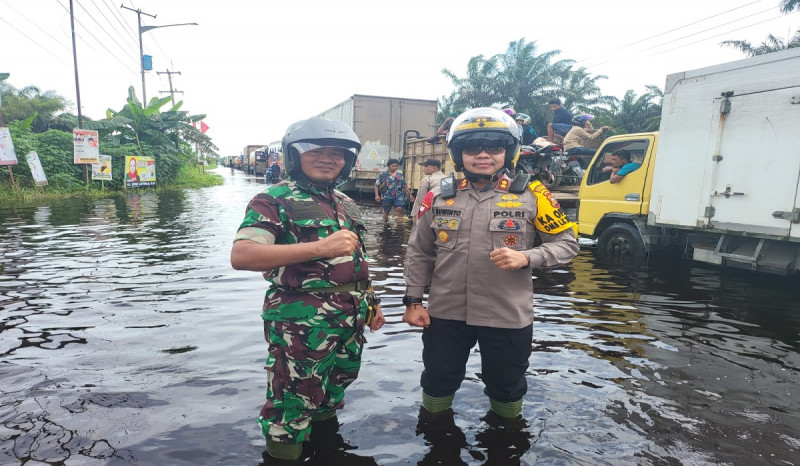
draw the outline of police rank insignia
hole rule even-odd
[[[508,191],[510,185],[509,180],[505,179],[501,179],[498,184],[497,188],[501,191]]]
[[[451,206],[455,204],[456,202],[457,201],[453,198],[449,199],[448,198],[445,202],[446,205]]]
[[[447,233],[448,232],[443,230],[438,232],[438,239],[443,243],[445,243],[449,241],[449,234]]]
[[[469,183],[467,179],[466,178],[462,178],[458,187],[458,189],[465,189],[468,187]]]
[[[515,235],[509,235],[504,238],[504,243],[508,246],[514,246],[518,241],[518,237]]]
[[[506,200],[495,204],[499,207],[508,208],[514,208],[522,206],[523,204],[522,202],[509,200]]]
[[[499,229],[504,230],[520,230],[520,224],[515,220],[509,219],[504,221],[503,222],[502,220],[498,226]]]

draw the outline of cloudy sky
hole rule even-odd
[[[247,144],[266,144],[280,139],[289,123],[319,113],[356,94],[432,99],[450,94],[454,87],[442,73],[444,67],[463,77],[470,57],[503,53],[510,42],[523,38],[536,43],[539,51],[561,50],[558,59],[574,59],[593,74],[609,76],[600,83],[604,93],[620,97],[630,88],[640,94],[649,83],[663,88],[666,74],[744,58],[739,51],[718,46],[722,40],[742,39],[760,44],[770,33],[785,39],[800,27],[800,13],[780,15],[777,0],[610,0],[603,2],[484,1],[416,0],[395,1],[323,0],[73,0],[82,111],[87,117],[102,119],[107,108],[121,109],[131,84],[141,99],[137,12],[120,8],[120,4],[142,12],[142,25],[155,26],[195,22],[197,26],[171,26],[143,32],[144,53],[153,56],[153,71],[145,73],[148,99],[170,89],[166,71],[181,72],[172,76],[173,89],[183,91],[184,108],[194,114],[205,114],[209,132],[222,155],[236,155]],[[8,82],[18,88],[32,85],[66,96],[77,109],[68,0],[0,0],[0,72],[11,72]]]

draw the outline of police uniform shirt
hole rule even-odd
[[[404,273],[408,296],[422,297],[426,285],[431,284],[427,311],[434,318],[464,321],[469,325],[503,328],[521,328],[533,323],[533,289],[531,268],[553,266],[568,263],[579,250],[573,227],[549,192],[539,182],[534,183],[547,198],[540,197],[539,201],[552,202],[554,208],[535,225],[539,209],[532,185],[522,193],[516,194],[507,191],[511,181],[504,176],[489,191],[478,191],[465,179],[461,180],[455,198],[445,199],[437,195],[430,206],[420,216],[409,240]],[[530,267],[514,270],[501,270],[490,259],[491,250],[506,247],[523,252],[529,259]],[[534,241],[537,236],[541,238],[542,244],[534,248]]]

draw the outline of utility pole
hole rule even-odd
[[[180,75],[181,72],[170,71],[168,68],[165,72],[157,72],[158,75],[167,74],[170,90],[168,91],[158,91],[161,93],[170,93],[172,100],[173,107],[175,104],[174,94],[179,93],[183,94],[183,91],[178,90],[173,88],[172,81],[172,75],[175,74]]]
[[[142,104],[143,108],[147,107],[145,79],[144,59],[142,39],[142,34],[143,30],[141,22],[141,15],[144,14],[154,19],[156,18],[156,15],[152,15],[141,11],[141,9],[135,9],[127,7],[124,4],[120,7],[137,13],[139,46],[140,50],[140,64],[142,87],[142,98],[143,96]]]
[[[82,115],[81,101],[79,81],[78,66],[76,48],[76,40],[74,22],[74,15],[73,0],[69,0],[70,11],[71,31],[73,52],[74,70],[77,104],[78,128],[82,129],[83,118]],[[86,164],[81,164],[82,168],[82,173],[86,187],[88,185],[88,170]]]

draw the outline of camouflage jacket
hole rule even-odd
[[[338,190],[323,192],[306,182],[286,180],[268,188],[250,201],[244,219],[239,228],[235,240],[272,237],[275,244],[292,244],[317,241],[341,229],[350,229],[358,234],[360,243],[351,257],[319,258],[266,271],[263,276],[272,284],[265,295],[263,318],[270,320],[285,320],[308,319],[331,310],[357,312],[363,305],[363,292],[314,293],[314,289],[318,289],[366,280],[370,277],[363,239],[365,228],[355,202]]]

